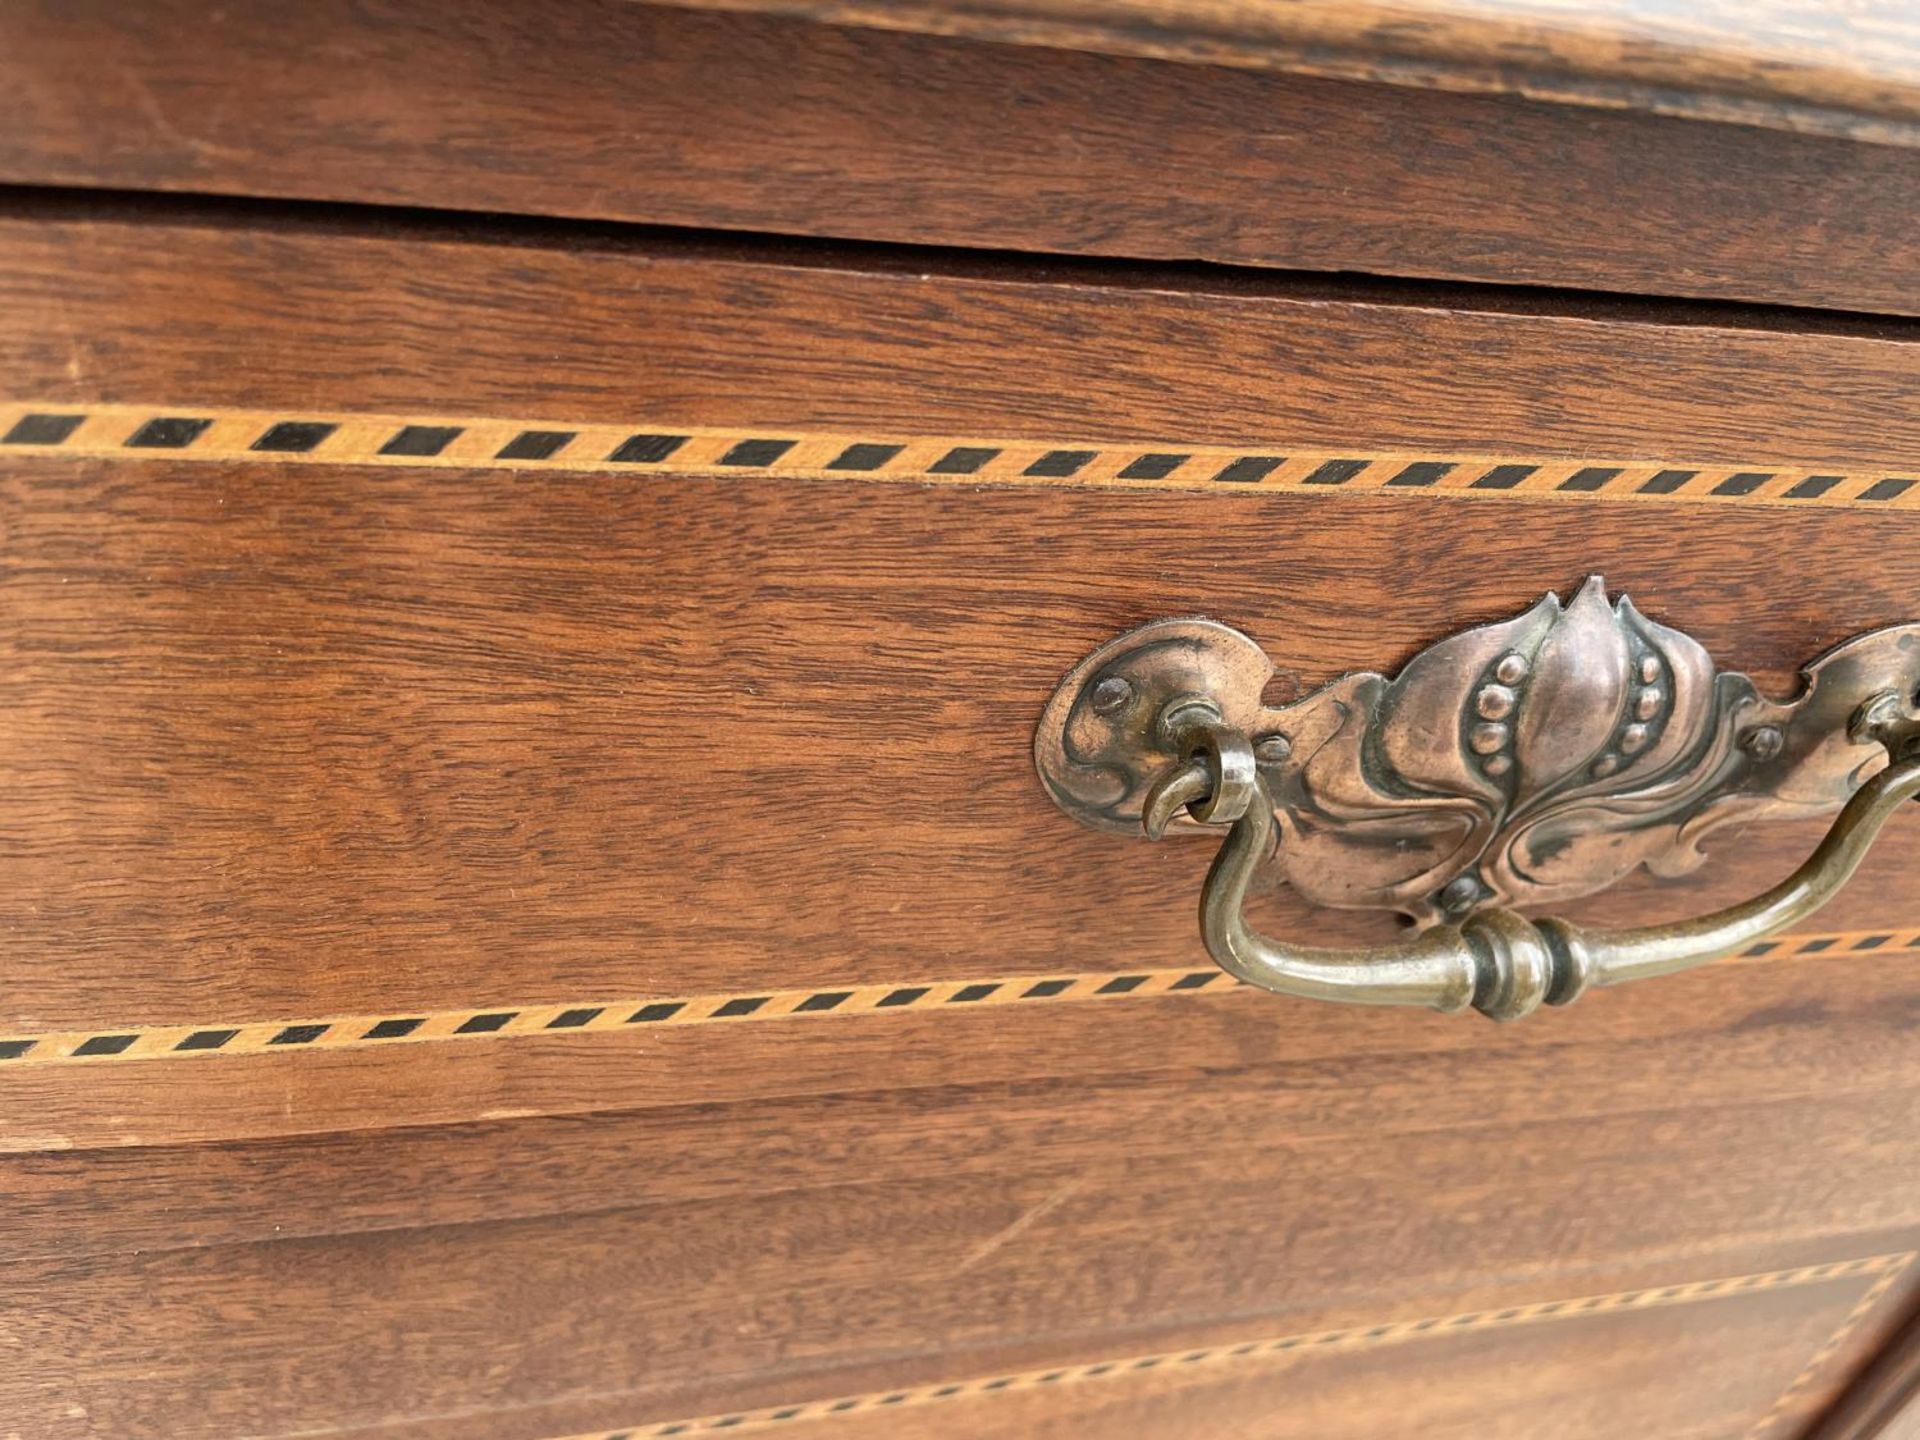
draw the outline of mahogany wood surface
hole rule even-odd
[[[1246,991],[239,1056],[0,1066],[6,1271],[0,1325],[29,1362],[0,1369],[0,1415],[24,1434],[547,1440],[863,1395],[848,1414],[765,1422],[769,1435],[1269,1435],[1374,1436],[1413,1414],[1434,1434],[1519,1435],[1792,1435],[1840,1390],[1909,1304],[1920,1229],[1916,951],[1906,945],[1735,962],[1590,998],[1522,1024],[1290,1004]],[[238,1021],[636,995],[1201,965],[1192,912],[1208,847],[1094,836],[1052,810],[1027,759],[1033,720],[1057,677],[1094,643],[1155,614],[1213,612],[1267,641],[1299,684],[1402,661],[1442,632],[1509,612],[1594,570],[1776,692],[1832,640],[1912,616],[1920,569],[1913,511],[1072,489],[32,455],[0,457],[0,934],[4,1022],[18,1029]],[[138,216],[62,202],[0,222],[0,377],[36,402],[204,406],[1075,439],[1415,447],[1898,468],[1920,454],[1920,354],[1904,326],[1512,304],[1095,269],[1014,278],[971,263],[547,236],[519,227]],[[1665,1288],[1870,1259],[1878,1268],[1391,1344],[1351,1338],[1295,1363],[990,1391],[885,1412],[888,1389]],[[1680,915],[1753,892],[1805,853],[1817,824],[1729,835],[1695,878],[1624,885],[1587,914]],[[1902,820],[1825,923],[1855,935],[1913,933],[1920,834]],[[1334,937],[1380,930],[1270,899],[1261,920]]]
[[[551,215],[927,244],[1187,260],[1912,313],[1920,299],[1920,260],[1907,236],[1920,205],[1920,151],[1657,115],[829,26],[767,16],[703,14],[604,0],[531,8],[511,0],[426,0],[376,7],[345,0],[209,9],[186,0],[133,4],[24,0],[9,7],[0,59],[0,179],[29,183],[195,191]],[[1326,6],[1219,6],[1286,25]],[[927,9],[888,6],[867,15],[910,24]],[[1827,64],[1843,47],[1827,40],[1814,57]]]
[[[1613,1440],[1633,1434],[1708,1440],[1740,1435],[1742,1421],[1763,1412],[1774,1381],[1791,1376],[1806,1345],[1822,1342],[1848,1298],[1773,1295],[1732,1300],[1696,1310],[1598,1316],[1571,1322],[1566,1328],[1489,1335],[1466,1332],[1393,1352],[1308,1357],[1243,1377],[1161,1367],[1068,1405],[1038,1388],[1014,1392],[1003,1406],[862,1413],[844,1420],[824,1417],[785,1433],[802,1440],[1050,1440],[1119,1433],[1157,1440],[1265,1440],[1277,1433],[1309,1435],[1328,1440],[1376,1440],[1405,1435],[1536,1440],[1544,1434],[1576,1440]],[[1792,1414],[1767,1421],[1765,1432],[1791,1434]]]
[[[1614,0],[1571,5],[1551,0],[1299,0],[1283,6],[1248,0],[667,0],[695,7],[797,15],[840,23],[1342,76],[1452,89],[1523,93],[1567,101],[1915,142],[1920,129],[1920,19],[1899,0]]]
[[[1160,1256],[1147,1252],[1142,1270],[1068,1271],[1046,1286],[1050,1251],[1098,1260],[1102,1243],[1133,1238],[1109,1227],[1061,1234],[967,1265],[984,1241],[951,1225],[956,1211],[990,1207],[989,1190],[1042,1204],[1047,1192],[1018,1182],[931,1198],[923,1191],[768,1197],[743,1205],[639,1219],[618,1213],[481,1233],[418,1231],[367,1240],[176,1252],[138,1257],[104,1274],[78,1266],[21,1268],[18,1281],[51,1294],[30,1319],[94,1341],[86,1369],[55,1386],[3,1380],[12,1418],[53,1440],[104,1433],[206,1437],[324,1432],[421,1440],[495,1440],[607,1433],[745,1411],[1089,1362],[1221,1345],[1276,1334],[1273,1320],[1123,1331],[1119,1350],[1057,1331],[1038,1360],[1030,1347],[996,1343],[960,1315],[994,1316],[1001,1325],[1077,1320],[1115,1291],[1155,1283]],[[1840,1332],[1852,1357],[1877,1335],[1847,1324],[1867,1282],[1856,1277],[1642,1309],[1609,1311],[1532,1326],[1470,1328],[1384,1345],[1282,1356],[1281,1363],[1147,1376],[1010,1395],[988,1393],[894,1417],[825,1415],[766,1433],[1099,1436],[1136,1423],[1145,1435],[1280,1434],[1386,1437],[1411,1409],[1446,1435],[1536,1436],[1543,1419],[1595,1437],[1617,1435],[1607,1416],[1668,1417],[1653,1433],[1685,1438],[1740,1434],[1761,1422],[1808,1356]],[[1418,1297],[1425,1305],[1300,1305],[1280,1319],[1280,1335],[1492,1311],[1563,1294],[1511,1282]],[[719,1384],[690,1385],[689,1372],[722,1359],[747,1367]],[[1696,1278],[1671,1266],[1636,1266],[1650,1286]],[[1789,1435],[1798,1415],[1782,1411],[1763,1433]],[[761,1251],[742,1253],[744,1233],[766,1235]],[[932,1332],[942,1343],[917,1354],[912,1341]]]

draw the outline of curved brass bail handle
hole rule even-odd
[[[1920,752],[1889,766],[1854,793],[1813,855],[1787,879],[1753,900],[1692,921],[1622,930],[1587,930],[1555,917],[1532,921],[1509,909],[1495,908],[1394,944],[1346,950],[1297,945],[1264,936],[1249,926],[1242,911],[1249,887],[1271,844],[1275,822],[1272,798],[1259,775],[1215,789],[1221,770],[1210,754],[1171,768],[1154,787],[1146,808],[1149,834],[1161,827],[1180,804],[1205,805],[1214,820],[1237,815],[1207,878],[1201,898],[1201,926],[1206,947],[1219,965],[1241,981],[1281,994],[1353,1003],[1419,1005],[1450,1013],[1470,1006],[1497,1020],[1517,1019],[1543,1004],[1566,1005],[1587,989],[1683,970],[1726,955],[1803,921],[1830,900],[1852,875],[1886,821],[1902,803],[1920,794]]]

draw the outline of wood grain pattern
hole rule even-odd
[[[1227,990],[1233,982],[1212,965],[1199,969],[1110,971],[1024,976],[984,975],[901,986],[885,983],[846,989],[754,990],[703,995],[577,996],[568,1001],[504,1008],[483,1006],[403,1015],[380,1014],[276,1019],[203,1016],[196,1024],[8,1034],[0,1030],[0,1057],[11,1070],[58,1063],[94,1069],[107,1065],[163,1060],[197,1060],[349,1048],[370,1050],[449,1042],[477,1043],[554,1034],[597,1035],[657,1029],[897,1016],[910,1010],[1033,1008],[1073,1002],[1195,997],[1210,990]],[[1728,966],[1869,953],[1879,962],[1899,964],[1920,948],[1920,931],[1881,930],[1838,933],[1797,932],[1722,957]]]
[[[0,355],[13,395],[134,405],[155,401],[266,409],[480,414],[594,423],[660,422],[990,435],[1045,440],[1078,433],[1118,441],[1504,451],[1561,455],[1674,455],[1705,463],[1910,464],[1920,449],[1920,351],[1912,324],[1888,320],[1865,330],[1805,315],[1750,324],[1741,311],[1675,317],[1612,305],[1340,294],[1274,277],[1217,275],[1210,281],[1127,268],[1076,267],[1054,279],[966,261],[727,247],[426,222],[401,229],[363,217],[255,227],[248,209],[111,209],[17,200],[0,226],[9,325],[0,335]]]
[[[1045,1437],[1050,1440],[1124,1432],[1160,1440],[1263,1439],[1277,1434],[1364,1440],[1404,1433],[1453,1437],[1617,1437],[1627,1425],[1653,1435],[1709,1440],[1729,1433],[1767,1387],[1786,1354],[1833,1319],[1834,1309],[1796,1313],[1776,1296],[1669,1314],[1582,1316],[1570,1322],[1573,1332],[1483,1336],[1471,1330],[1449,1332],[1402,1352],[1315,1353],[1279,1369],[1232,1376],[1157,1367],[1097,1397],[1093,1408],[1033,1389],[1011,1391],[1002,1402],[949,1412],[873,1413],[762,1431],[801,1440],[831,1437]]]
[[[1073,833],[1039,794],[1026,755],[1033,709],[1096,640],[1156,613],[1216,612],[1287,648],[1291,684],[1399,661],[1440,634],[1597,571],[1777,691],[1823,646],[1911,611],[1904,513],[1564,514],[1499,500],[1466,532],[1399,500],[935,490],[692,475],[630,477],[141,461],[137,484],[112,460],[16,459],[3,474],[14,566],[7,766],[20,863],[6,903],[38,943],[18,960],[24,1029],[271,1019],[753,987],[902,983],[1053,970],[1088,937],[1124,935],[1163,968],[1196,959],[1187,906],[1203,856]],[[1594,443],[1754,460],[1872,464],[1920,450],[1912,408],[1920,351],[1905,341],[1069,284],[1041,286],[600,249],[207,226],[19,223],[6,232],[7,374],[51,399],[123,401],[166,387],[185,404],[397,407],[641,422],[962,427],[992,434],[1114,433],[1262,443],[1511,443],[1577,454]],[[1611,903],[1666,915],[1739,897],[1790,866],[1817,828],[1770,827],[1685,886],[1630,885]],[[1840,930],[1911,922],[1894,885],[1915,842],[1897,830],[1830,920]],[[692,806],[681,755],[691,712],[706,746]],[[118,957],[159,947],[174,963],[130,982]],[[880,698],[888,723],[876,733],[841,719]],[[1374,934],[1363,920],[1313,918],[1333,934]],[[1789,548],[1831,563],[1779,568]],[[1000,616],[1028,617],[1013,648]]]
[[[1206,855],[1077,832],[1032,779],[1029,727],[1056,678],[1096,640],[1150,614],[1210,610],[1273,642],[1296,684],[1403,660],[1435,635],[1597,570],[1777,691],[1824,642],[1909,615],[1920,574],[1910,511],[1568,504],[1430,499],[938,486],[667,470],[644,474],[46,455],[0,457],[0,934],[7,1024],[42,1028],[875,982],[1195,960],[1192,902]],[[0,1323],[26,1361],[0,1368],[0,1417],[36,1437],[357,1434],[394,1440],[549,1440],[759,1409],[1329,1330],[1348,1331],[1900,1254],[1920,1246],[1916,966],[1878,946],[1726,965],[1608,994],[1521,1027],[1283,1003],[1248,992],[797,1020],[0,1071],[0,1191],[9,1263]],[[1919,352],[1900,326],[1757,326],[1331,296],[1277,284],[1176,288],[1134,274],[1020,281],[975,270],[440,227],[141,219],[61,202],[0,223],[0,375],[45,400],[696,425],[1254,444],[1515,445],[1550,456],[1683,453],[1738,464],[1897,465],[1920,453]],[[1699,1297],[1720,1322],[1684,1325],[1676,1303],[1335,1354],[1269,1373],[1043,1392],[793,1423],[792,1433],[1228,1435],[1294,1393],[1303,1435],[1367,1434],[1380,1398],[1462,1434],[1461,1369],[1477,1376],[1475,1434],[1607,1433],[1622,1367],[1669,1363],[1643,1403],[1699,1435],[1806,1420],[1841,1388],[1911,1297],[1890,1268]],[[1682,914],[1754,889],[1812,844],[1816,826],[1742,835],[1686,883],[1635,882],[1582,913]],[[1901,827],[1830,916],[1836,928],[1910,935],[1918,834]],[[1261,923],[1373,934],[1269,898]]]
[[[1707,1013],[1634,1044],[1629,1020],[1563,1037],[1472,1046],[1428,1026],[1397,1048],[1388,1029],[1311,1038],[1248,1007],[1235,1031],[1210,1027],[1211,1051],[1187,1038],[1202,1016],[1145,1013],[1124,1033],[1140,1046],[1184,1047],[1159,1065],[1106,1047],[1104,1075],[1085,1060],[1038,1075],[1013,1070],[1011,1051],[1088,1037],[1020,1022],[1008,1047],[985,1044],[986,1025],[906,1026],[890,1037],[898,1054],[931,1049],[946,1066],[843,1076],[809,1096],[798,1085],[815,1055],[796,1055],[797,1073],[754,1094],[693,1085],[652,1098],[609,1090],[589,1115],[496,1115],[466,1124],[377,1129],[378,1112],[356,1132],[346,1111],[332,1134],[217,1139],[154,1136],[146,1148],[65,1149],[7,1156],[10,1257],[106,1262],[117,1254],[436,1227],[487,1226],[617,1209],[698,1208],[744,1194],[817,1190],[851,1182],[984,1184],[997,1175],[1047,1171],[1104,1175],[1122,1157],[1145,1173],[1177,1174],[1192,1155],[1265,1156],[1297,1177],[1268,1198],[1267,1224],[1316,1206],[1326,1219],[1287,1243],[1323,1247],[1329,1285],[1339,1276],[1341,1246],[1400,1230],[1377,1266],[1420,1263],[1442,1276],[1479,1263],[1545,1275],[1631,1254],[1702,1265],[1717,1244],[1753,1247],[1741,1264],[1766,1268],[1841,1254],[1863,1234],[1894,1238],[1920,1222],[1905,1175],[1916,1163],[1911,1052],[1870,1010],[1888,994],[1854,971],[1860,1001],[1826,1013],[1791,1012],[1791,992],[1682,995]],[[265,1071],[227,1080],[227,1088],[276,1092]],[[401,1073],[390,1063],[365,1070],[364,1092]],[[1492,1194],[1530,1195],[1528,1204],[1486,1208]],[[787,1052],[759,1047],[754,1056],[765,1071]],[[629,1071],[659,1064],[661,1057],[626,1055]],[[616,1072],[580,1066],[583,1087]],[[713,1045],[714,1065],[728,1067],[728,1045]],[[964,1068],[968,1050],[982,1053],[978,1074]],[[1586,1237],[1568,1253],[1573,1218]]]
[[[907,0],[665,0],[705,8],[773,12],[841,23],[1290,70],[1452,89],[1495,91],[1912,143],[1920,136],[1920,22],[1897,0],[1699,0],[1681,7],[1654,0],[1615,0],[1572,6],[1548,0],[1311,0],[1279,7],[1253,0]]]
[[[1131,1426],[1145,1418],[1156,1431],[1172,1420],[1181,1434],[1237,1433],[1246,1420],[1270,1428],[1272,1407],[1249,1404],[1245,1394],[1228,1396],[1225,1416],[1207,1416],[1193,1391],[1200,1386],[1249,1386],[1277,1368],[1286,1369],[1287,1410],[1322,1434],[1328,1423],[1299,1416],[1302,1382],[1326,1381],[1325,1371],[1359,1355],[1373,1397],[1365,1408],[1352,1396],[1337,1397],[1333,1423],[1379,1413],[1378,1372],[1383,1369],[1375,1352],[1402,1344],[1456,1341],[1486,1331],[1620,1315],[1739,1294],[1742,1298],[1849,1273],[1879,1273],[1834,1332],[1844,1338],[1857,1316],[1870,1312],[1914,1257],[1906,1256],[1575,1299],[1270,1338],[1105,1360],[1089,1366],[1062,1367],[745,1411],[642,1427],[639,1434],[665,1436],[712,1431],[807,1433],[822,1421],[834,1426],[879,1416],[921,1434],[973,1433],[984,1422],[997,1431],[1015,1421],[1031,1426],[1038,1418],[1086,1434],[1100,1422],[1087,1409],[1112,1405],[1119,1391]],[[1507,1430],[1503,1406],[1478,1397],[1467,1406],[1454,1401],[1443,1408],[1471,1413],[1474,1435]],[[960,1401],[1004,1399],[1015,1403],[972,1415]],[[1529,1395],[1525,1424],[1541,1425],[1541,1395]],[[1504,1334],[1497,1353],[1509,1365],[1529,1337],[1516,1346]],[[1751,1347],[1743,1354],[1750,1384],[1757,1381]],[[1691,1318],[1723,1329],[1727,1319],[1710,1314]],[[1670,1434],[1675,1416],[1663,1406],[1658,1419]],[[1754,1427],[1762,1435],[1773,1429],[1771,1412]],[[1077,1387],[1091,1384],[1108,1394],[1075,1395]],[[1367,1432],[1378,1433],[1378,1418],[1361,1419]],[[1432,1433],[1434,1417],[1428,1417],[1420,1433]],[[597,1434],[590,1440],[630,1440]],[[929,1405],[948,1413],[926,1414]]]
[[[86,1149],[497,1119],[528,1114],[583,1114],[686,1104],[747,1104],[885,1088],[938,1089],[960,1072],[982,1084],[1021,1084],[1214,1071],[1227,1064],[1306,1063],[1330,1078],[1378,1053],[1411,1057],[1483,1102],[1531,1092],[1565,1049],[1624,1047],[1636,1070],[1630,1087],[1615,1055],[1594,1098],[1573,1100],[1556,1088],[1558,1110],[1574,1117],[1603,1113],[1626,1093],[1657,1085],[1665,1096],[1721,1094],[1723,1080],[1701,1078],[1705,1040],[1723,1026],[1760,1032],[1737,1042],[1727,1061],[1751,1094],[1787,1094],[1763,1067],[1779,1067],[1779,1048],[1806,1047],[1817,1083],[1866,1099],[1910,1076],[1914,993],[1913,967],[1864,958],[1823,962],[1816,971],[1765,965],[1741,972],[1736,986],[1719,970],[1599,997],[1553,1024],[1491,1031],[1439,1017],[1283,1007],[1251,991],[1114,1008],[910,1013],[880,1024],[807,1025],[779,1031],[749,1025],[571,1037],[561,1034],[484,1044],[233,1057],[215,1066],[172,1067],[157,1084],[148,1066],[30,1067],[0,1073],[8,1110],[3,1148],[16,1151]]]
[[[77,1349],[46,1399],[33,1392],[34,1364],[0,1378],[8,1410],[68,1433],[54,1402],[80,1401],[113,1433],[147,1433],[161,1415],[194,1413],[169,1434],[288,1433],[314,1424],[406,1420],[405,1434],[525,1439],[754,1405],[1244,1339],[1671,1284],[1894,1249],[1920,1230],[1906,1176],[1915,1166],[1909,1034],[1857,983],[1861,1024],[1809,1017],[1750,994],[1743,1023],[1680,999],[1701,1030],[1666,1048],[1622,1034],[1536,1048],[1525,1066],[1466,1045],[1441,1066],[1401,1052],[1390,1034],[1316,1063],[1290,1057],[1305,1036],[1280,1032],[1278,1063],[1086,1084],[1004,1086],[954,1057],[925,1089],[753,1106],[684,1106],[644,1116],[533,1120],[311,1140],[14,1157],[3,1164],[10,1205],[8,1314],[17,1332]],[[1798,1400],[1818,1404],[1881,1330],[1877,1320]],[[1781,1341],[1781,1370],[1796,1369],[1838,1323],[1826,1320],[1795,1354]],[[1564,1340],[1553,1351],[1570,1376],[1593,1358]],[[480,1356],[510,1353],[511,1372],[485,1378]],[[405,1366],[366,1365],[404,1345]],[[1175,1031],[1134,1032],[1144,1050]],[[279,1364],[298,1334],[299,1367]]]
[[[192,191],[563,216],[858,239],[1583,288],[1914,314],[1920,290],[1920,252],[1908,235],[1920,198],[1920,156],[1908,149],[1647,115],[816,25],[764,16],[699,14],[611,0],[583,0],[534,13],[510,0],[371,6],[340,0],[209,12],[187,0],[81,6],[38,0],[11,5],[0,65],[0,177],[14,182]],[[1311,8],[1258,6],[1280,23]]]
[[[1694,580],[1672,569],[1672,512],[1591,517],[1516,504],[1532,548],[1518,560],[1502,527],[1452,534],[1444,591],[1407,606],[1397,557],[1437,531],[1397,501],[1226,500],[1101,496],[681,479],[671,486],[475,472],[410,481],[376,470],[142,464],[137,486],[109,462],[31,460],[3,475],[18,566],[9,582],[19,620],[7,676],[9,825],[22,837],[6,906],[38,943],[15,961],[32,1029],[305,1016],[722,990],[916,982],[1055,971],[1061,955],[1124,934],[1156,969],[1196,962],[1190,914],[1205,847],[1133,844],[1073,831],[1032,778],[1031,717],[1060,674],[1102,637],[1157,614],[1213,611],[1275,638],[1302,684],[1403,658],[1425,642],[1594,569],[1780,692],[1803,660],[1854,632],[1906,618],[1914,583],[1900,546],[1866,576],[1837,564],[1779,576],[1770,557],[1788,544],[1843,558],[1884,548],[1910,514],[1711,514],[1692,533],[1724,557]],[[1596,908],[1687,911],[1763,888],[1824,826],[1767,826],[1685,885],[1637,883]],[[1823,922],[1839,930],[1906,926],[1914,918],[1900,891],[1876,886],[1912,853],[1902,825]],[[1272,563],[1266,537],[1308,525],[1338,564]],[[1281,923],[1373,935],[1383,921],[1282,911]],[[117,959],[158,945],[180,963],[130,983]],[[692,706],[706,757],[689,778],[679,743]],[[1027,643],[1010,651],[1002,615],[1010,604],[1029,617]],[[1769,587],[1765,610],[1726,603],[1748,583]],[[880,729],[841,723],[878,705]],[[1181,575],[1181,556],[1218,557]],[[993,537],[1027,536],[1024,556]]]
[[[536,1437],[711,1413],[702,1389],[730,1391],[735,1406],[862,1392],[850,1368],[882,1369],[896,1385],[931,1384],[1165,1351],[1507,1308],[1747,1274],[1753,1245],[1721,1237],[1707,1252],[1623,1255],[1551,1279],[1471,1241],[1488,1189],[1463,1175],[1422,1214],[1382,1213],[1339,1239],[1314,1225],[1276,1233],[1272,1200],[1293,1182],[1293,1155],[1240,1148],[1175,1167],[1130,1163],[891,1183],[853,1179],[801,1192],[759,1189],[693,1204],[630,1208],[616,1195],[594,1211],[480,1227],[439,1226],[21,1263],[0,1311],[40,1354],[78,1350],[56,1389],[39,1363],[0,1379],[10,1416],[53,1438],[83,1432],[66,1408],[78,1401],[92,1426],[120,1434],[294,1434],[323,1426],[387,1433]],[[1749,1423],[1848,1316],[1871,1276],[1856,1275],[1837,1314],[1823,1307],[1782,1340],[1733,1413]],[[1372,1161],[1356,1155],[1354,1200],[1366,1211]],[[1569,1371],[1585,1365],[1576,1334],[1558,1335]],[[1510,1192],[1524,1214],[1532,1187]]]

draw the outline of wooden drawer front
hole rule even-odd
[[[1382,1397],[1438,1435],[1618,1434],[1612,1367],[1651,1367],[1665,1434],[1792,1434],[1886,1330],[1912,1284],[1920,830],[1897,820],[1845,897],[1780,947],[1508,1026],[1286,1002],[1214,980],[1192,920],[1208,846],[1131,844],[1079,830],[1048,803],[1028,755],[1036,713],[1063,672],[1106,636],[1156,615],[1212,613],[1261,638],[1298,686],[1401,662],[1433,639],[1599,573],[1778,695],[1825,644],[1913,616],[1920,589],[1920,350],[1855,328],[1760,330],[1233,288],[1169,290],[1095,272],[1046,283],[628,243],[546,245],[517,234],[117,219],[52,204],[0,224],[0,534],[0,847],[4,848],[0,1138],[10,1195],[8,1329],[64,1356],[0,1375],[0,1410],[31,1434],[283,1435],[324,1427],[513,1440],[783,1427],[787,1434],[1264,1435],[1287,1406],[1304,1436],[1379,1434]],[[1682,883],[1637,878],[1579,907],[1595,918],[1682,916],[1754,893],[1810,849],[1821,823],[1743,831]],[[1277,896],[1262,919],[1336,941],[1392,932]],[[1430,487],[1385,483],[1419,459],[1455,467]],[[1494,464],[1530,467],[1512,490],[1466,483]],[[1125,475],[1142,454],[1188,456],[1161,479]]]
[[[417,0],[383,7],[342,0],[208,12],[193,1],[14,0],[0,62],[0,180],[411,206],[885,241],[1555,286],[1914,315],[1920,300],[1920,259],[1904,241],[1920,199],[1913,82],[1895,17],[1857,17],[1819,48],[1821,60],[1906,114],[1900,122],[1811,106],[1814,125],[1901,144],[1759,127],[1797,121],[1789,105],[1722,105],[1714,122],[1645,112],[1704,99],[1689,68],[1648,88],[1587,87],[1600,107],[1127,57],[1170,35],[1157,25],[1128,26],[1119,56],[844,28],[761,14],[705,14],[620,0],[580,0],[536,16],[514,0]],[[1512,33],[1495,39],[1496,89],[1554,94],[1561,56],[1523,76],[1514,57],[1540,52]],[[1372,48],[1428,27],[1385,23],[1346,53],[1409,78]],[[1649,53],[1631,38],[1594,44],[1584,58]],[[1781,67],[1761,64],[1741,78],[1792,86]],[[863,14],[912,27],[914,18],[884,5]],[[968,9],[975,34],[994,31],[985,6]],[[1239,18],[1280,19],[1272,6],[1242,6]],[[1681,61],[1702,58],[1689,30]]]

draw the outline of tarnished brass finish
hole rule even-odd
[[[1505,1019],[1571,1000],[1585,989],[1698,965],[1801,921],[1834,895],[1898,805],[1920,792],[1920,624],[1859,635],[1807,667],[1801,695],[1785,704],[1763,698],[1745,675],[1718,672],[1697,642],[1608,600],[1597,576],[1565,607],[1552,594],[1517,619],[1456,634],[1417,656],[1397,678],[1352,674],[1286,707],[1268,707],[1260,697],[1273,665],[1247,636],[1207,620],[1162,620],[1114,640],[1077,667],[1049,702],[1036,739],[1036,764],[1056,803],[1085,824],[1150,835],[1231,826],[1202,895],[1202,937],[1221,966],[1251,984],[1313,998],[1467,1008]],[[1588,932],[1560,919],[1524,919],[1510,906],[1551,902],[1600,890],[1641,865],[1670,876],[1702,863],[1701,837],[1731,821],[1823,814],[1844,806],[1824,843],[1798,872],[1756,900],[1680,925]],[[1317,904],[1400,909],[1424,931],[1397,944],[1345,952],[1289,945],[1252,932],[1241,911],[1249,887],[1268,858],[1281,879]]]

